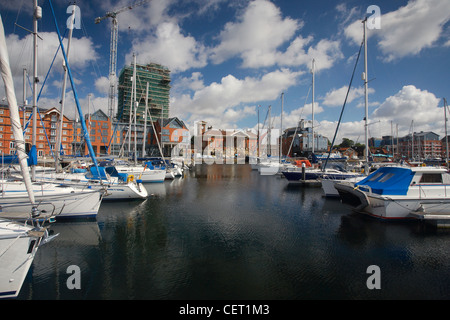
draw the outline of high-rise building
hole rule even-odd
[[[146,88],[148,83],[148,102],[147,120],[168,119],[169,115],[170,72],[168,68],[158,64],[152,63],[145,65],[136,64],[136,98],[134,99],[137,103],[136,114],[136,123],[144,123],[145,108]],[[119,77],[118,98],[118,108],[116,117],[119,122],[128,122],[130,115],[130,107],[133,106],[131,99],[133,71],[133,64],[126,66],[121,70]],[[131,113],[133,122],[134,119],[134,113]]]

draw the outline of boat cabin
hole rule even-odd
[[[423,193],[424,188],[433,189],[447,187],[450,195],[450,176],[448,172],[445,168],[429,167],[382,167],[370,175],[366,178],[355,184],[360,190],[382,195],[395,195],[393,196],[407,195],[409,191],[416,189],[410,187],[419,187]]]

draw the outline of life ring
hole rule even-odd
[[[127,178],[127,183],[135,181],[134,180],[134,175],[129,175]]]

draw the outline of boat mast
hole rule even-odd
[[[27,70],[25,67],[23,70],[23,128],[25,128],[26,122],[26,108],[27,102],[26,95],[27,87],[26,82],[27,74]]]
[[[147,126],[147,117],[148,99],[148,92],[149,84],[147,81],[146,86],[146,96],[145,101],[144,120],[144,131],[142,149],[142,157],[145,157],[146,153],[145,148],[146,144]]]
[[[364,83],[365,101],[365,148],[364,152],[365,162],[365,167],[364,172],[367,176],[368,172],[368,159],[369,159],[368,155],[369,151],[368,138],[368,78],[367,55],[367,45],[366,28],[367,18],[363,20],[363,24],[364,50],[364,68],[363,79]]]
[[[283,127],[283,109],[284,95],[284,91],[281,95],[281,130],[280,135],[279,158],[279,163],[281,163],[282,151]]]
[[[260,121],[259,117],[260,105],[258,105],[258,123],[257,140],[257,163],[259,163],[260,151]]]
[[[33,107],[33,116],[32,123],[33,127],[32,134],[32,145],[36,147],[37,118],[37,84],[38,80],[37,73],[37,53],[38,21],[42,16],[42,9],[38,5],[38,0],[34,0],[33,28]],[[35,178],[35,165],[33,162],[31,165],[31,178],[34,182]]]
[[[448,143],[447,124],[447,103],[445,98],[443,98],[444,104],[444,110],[445,128],[446,146],[446,166],[448,170],[449,168],[449,159],[448,161],[449,156]]]
[[[311,68],[312,76],[312,126],[311,124],[312,130],[312,154],[314,154],[315,150],[314,128],[314,106],[315,88],[315,61],[313,58],[312,63],[312,70]]]
[[[25,144],[22,127],[20,121],[19,109],[18,106],[14,88],[14,83],[10,66],[5,34],[2,20],[0,15],[0,60],[1,76],[3,80],[5,88],[5,93],[7,100],[10,114],[11,128],[14,137],[16,149],[23,179],[26,188],[30,202],[33,206],[31,214],[33,216],[39,213],[35,205],[35,199],[32,184],[29,173],[27,163],[27,155],[25,151]],[[3,160],[3,152],[2,154],[2,162]]]
[[[64,77],[63,82],[61,102],[61,106],[59,123],[58,132],[55,149],[55,170],[59,173],[62,169],[60,163],[60,152],[62,137],[62,132],[64,116],[65,97],[67,82],[67,68],[63,59]],[[70,48],[73,30],[74,26],[75,14],[75,8],[73,5],[72,10],[72,16],[70,17],[69,30],[67,50],[67,58],[69,61],[70,52]]]
[[[131,135],[132,115],[134,104],[134,100],[133,96],[134,92],[135,72],[133,67],[132,87],[131,90],[130,104],[129,117],[128,136],[128,157],[130,157],[131,153]],[[135,66],[135,55],[133,52],[133,62]]]

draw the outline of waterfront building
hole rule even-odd
[[[165,119],[158,119],[154,124],[156,135],[150,123],[150,126],[147,125],[147,139],[148,143],[146,147],[146,154],[154,156],[160,156],[160,152],[158,148],[156,137],[158,136],[162,151],[164,156],[170,156],[172,150],[177,144],[181,143],[185,145],[190,145],[190,135],[189,130],[183,121],[176,117]]]
[[[283,135],[283,143],[282,150],[283,154],[292,157],[304,156],[308,156],[312,153],[313,141],[314,143],[314,153],[319,153],[328,152],[328,139],[317,132],[314,132],[314,139],[313,137],[312,128],[306,126],[306,121],[302,119],[299,123],[297,127],[288,128],[284,130]]]
[[[414,135],[409,134],[406,136],[398,138],[398,152],[396,152],[399,156],[408,159],[414,158],[419,160],[422,159],[430,159],[441,158],[444,152],[445,154],[445,141],[444,143],[439,139],[439,135],[431,131],[427,132],[420,131],[422,132],[414,132]]]
[[[53,151],[56,145],[58,128],[60,121],[60,111],[55,108],[48,109],[38,108],[38,117],[36,135],[36,145],[38,157],[46,157],[53,158]],[[13,134],[12,133],[9,113],[9,109],[7,105],[0,105],[0,150],[2,154],[7,154],[11,155],[16,152]],[[74,130],[73,125],[73,121],[64,116],[63,121],[62,135],[61,139],[62,153],[67,154],[72,154],[72,139]],[[22,126],[26,126],[24,137],[27,149],[29,149],[32,143],[32,135],[33,127],[31,115],[32,115],[32,107],[27,107],[24,111],[23,107],[19,109],[19,114],[22,121]]]
[[[243,158],[250,155],[255,157],[257,154],[257,146],[258,140],[257,135],[250,130],[232,129],[225,130],[221,129],[216,129],[210,126],[206,127],[207,123],[203,121],[199,121],[195,123],[195,129],[196,135],[195,139],[199,139],[198,146],[196,146],[194,142],[193,152],[197,154],[209,156],[214,156],[217,158],[235,158],[233,157]],[[201,146],[201,150],[196,147]]]
[[[145,103],[147,83],[148,83],[148,94],[147,103],[148,107],[147,114],[147,119],[148,123],[157,119],[165,119],[169,118],[169,102],[170,82],[171,82],[169,69],[161,65],[153,63],[144,65],[136,64],[136,98],[134,99],[137,103],[136,110],[136,122],[139,124],[144,122],[145,110]],[[131,99],[133,71],[133,66],[132,64],[122,69],[119,76],[118,99],[118,108],[116,118],[119,122],[128,123],[132,114],[132,121],[134,121],[134,111],[130,114],[130,107],[132,106]]]
[[[110,150],[108,148],[111,136],[111,122],[109,117],[101,110],[98,110],[92,114],[85,115],[85,120],[87,129],[89,133],[90,140],[94,151],[97,156],[103,155],[110,154]],[[82,132],[81,122],[75,121],[74,127],[75,127],[73,140],[72,144],[73,144],[74,155],[84,155],[88,154],[88,150],[87,146],[84,142],[83,131]]]

